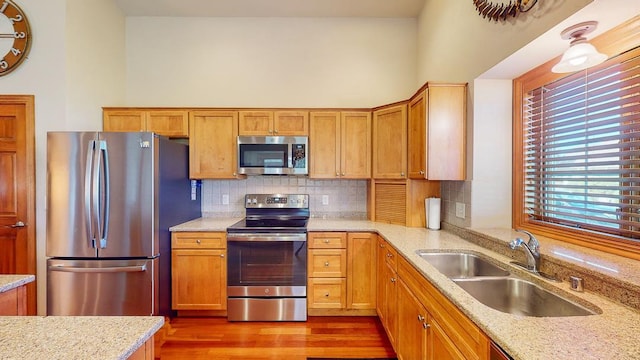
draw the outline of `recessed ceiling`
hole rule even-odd
[[[159,16],[192,17],[371,17],[414,18],[418,16],[426,0],[177,0],[114,0],[126,16]]]

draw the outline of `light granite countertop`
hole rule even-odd
[[[35,281],[35,275],[0,275],[0,293],[8,291],[18,287]]]
[[[589,291],[580,293],[571,291],[568,282],[555,283],[531,275],[508,264],[513,258],[477,245],[448,231],[439,231],[358,220],[328,220],[311,218],[308,225],[308,231],[363,231],[379,233],[405,258],[417,268],[421,273],[489,336],[516,360],[541,360],[640,359],[640,344],[637,340],[640,332],[640,311]],[[597,311],[597,315],[570,317],[531,317],[507,314],[490,308],[482,304],[416,254],[417,249],[440,250],[463,250],[483,254],[500,262],[513,273],[563,295],[567,298]],[[539,237],[543,257],[566,258],[595,277],[604,276],[624,281],[631,290],[630,297],[637,298],[640,293],[635,290],[640,287],[640,262],[612,255],[571,246],[567,246]],[[240,219],[202,218],[172,227],[171,231],[222,231]],[[472,229],[472,231],[504,241],[505,245],[519,234],[507,229]]]
[[[162,326],[165,318],[156,316],[53,316],[46,317],[38,316],[17,316],[15,317],[0,317],[0,359],[8,360],[15,359],[39,360],[72,359],[112,360],[126,359],[155,334]]]

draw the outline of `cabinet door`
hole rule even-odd
[[[376,263],[377,235],[373,233],[348,233],[347,258],[347,309],[376,309]]]
[[[189,120],[188,115],[188,111],[176,110],[155,110],[147,112],[146,125],[146,130],[154,132],[161,135],[173,138],[187,138],[189,134],[188,131]]]
[[[223,179],[236,178],[237,164],[237,159],[236,155],[238,120],[236,112],[226,111],[196,111],[190,113],[189,134],[189,140],[190,178],[201,179]]]
[[[238,134],[242,136],[267,135],[274,135],[273,120],[273,111],[240,111],[239,113]]]
[[[466,359],[447,335],[437,321],[431,319],[430,324],[428,342],[428,359],[431,360],[443,359],[460,360]],[[482,359],[486,358],[478,353],[478,358]]]
[[[193,250],[189,249],[173,249],[172,254],[172,308],[176,310],[226,310],[227,297],[226,290],[226,271],[227,267],[226,260],[226,251],[222,249]]]
[[[309,177],[321,179],[335,178],[339,178],[340,166],[340,112],[313,112],[310,114],[309,137],[310,156],[309,171]]]
[[[397,301],[398,301],[397,292],[397,274],[395,270],[391,268],[390,264],[386,262],[383,270],[384,284],[384,298],[386,301],[383,308],[386,320],[386,330],[391,344],[395,346],[397,342],[398,320],[398,315],[397,310],[398,306]]]
[[[448,85],[446,86],[430,86],[427,94],[428,98],[427,116],[428,132],[427,152],[428,156],[427,163],[427,178],[434,180],[465,180],[465,144],[466,90],[466,85]]]
[[[426,172],[426,142],[427,138],[426,129],[426,90],[425,90],[412,99],[409,104],[408,117],[408,176],[412,179],[424,179],[427,177]]]
[[[398,287],[398,328],[396,349],[399,360],[427,360],[427,313],[425,309],[416,298],[404,282],[400,280],[397,285]],[[448,359],[448,357],[443,357],[435,359]]]
[[[386,320],[386,314],[384,310],[387,302],[385,294],[386,282],[385,273],[386,265],[385,258],[387,253],[386,250],[386,241],[382,237],[378,236],[377,239],[377,253],[376,290],[377,296],[376,307],[376,311],[381,322],[385,328],[387,327]]]
[[[23,285],[4,292],[0,292],[0,316],[10,316],[27,315],[27,306],[26,285]]]
[[[341,140],[340,177],[348,179],[367,179],[371,177],[371,139],[372,129],[370,112],[343,112],[341,115]]]
[[[373,178],[380,179],[403,179],[406,177],[407,155],[407,128],[406,105],[399,105],[375,111],[373,117]]]
[[[103,110],[103,130],[111,132],[132,132],[145,131],[146,117],[146,112],[142,110]]]
[[[277,136],[307,136],[309,133],[309,113],[306,111],[277,111],[274,113],[273,126],[273,134]]]

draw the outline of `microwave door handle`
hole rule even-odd
[[[287,150],[288,156],[288,168],[292,168],[291,169],[295,167],[293,156],[293,144],[289,143],[288,145],[287,143],[288,152]]]
[[[87,235],[87,239],[91,242],[91,246],[95,248],[95,243],[93,229],[93,215],[91,206],[93,191],[92,193],[93,175],[93,164],[95,141],[91,139],[88,143],[87,155],[85,165],[85,180],[84,187],[85,197],[84,201],[85,209],[84,207],[85,215],[85,224]]]

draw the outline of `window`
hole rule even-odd
[[[517,106],[514,127],[514,227],[527,228],[546,235],[606,250],[614,249],[626,255],[630,252],[640,255],[640,46],[609,59],[599,66],[559,78],[558,74],[541,76],[541,69],[535,69],[515,81],[515,102]]]

